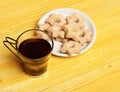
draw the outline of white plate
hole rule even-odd
[[[96,28],[93,21],[92,22],[91,18],[84,13],[79,10],[77,10],[69,8],[61,8],[59,9],[58,9],[51,11],[47,13],[39,20],[38,24],[44,24],[46,19],[52,14],[62,14],[64,18],[65,18],[70,15],[75,13],[79,15],[84,17],[85,19],[85,29],[90,29],[91,30],[93,34],[92,35],[92,41],[89,43],[88,43],[81,48],[80,53],[81,54],[87,51],[93,44],[96,38]],[[60,56],[63,57],[70,57],[66,54],[64,54],[59,52],[61,47],[62,43],[55,41],[54,42],[54,47],[52,53],[54,55]],[[80,54],[74,54],[71,56],[76,56]]]

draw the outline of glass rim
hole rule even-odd
[[[16,47],[17,51],[19,47],[18,46],[18,41],[22,35],[30,31],[35,31],[33,32],[37,31],[40,31],[44,33],[49,36],[52,43],[51,50],[52,51],[54,46],[54,42],[52,36],[51,36],[46,32],[42,30],[36,29],[31,29],[27,30],[23,32],[17,37],[16,42]]]

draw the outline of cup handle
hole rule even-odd
[[[19,58],[15,52],[8,46],[8,44],[15,50],[17,50],[16,45],[16,40],[12,38],[8,37],[6,37],[4,41],[3,42],[3,43],[8,49],[9,50],[17,57]]]

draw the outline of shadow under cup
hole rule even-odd
[[[49,57],[50,59],[52,48],[53,50],[53,44],[54,46],[53,40],[51,36],[45,32],[40,30],[34,29],[29,30],[25,31],[19,35],[16,41],[15,47],[13,46],[11,46],[15,48],[17,52],[16,54],[12,51],[13,55],[14,54],[19,58],[22,65],[24,71],[29,74],[34,76],[39,75],[43,73],[47,70],[47,64]],[[11,51],[8,47],[7,48]],[[9,44],[11,45],[10,42]],[[11,39],[13,39],[12,37]]]

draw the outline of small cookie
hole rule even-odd
[[[52,35],[54,38],[61,37],[59,38],[64,38],[65,32],[61,30],[62,31],[52,31]]]
[[[91,41],[92,39],[92,32],[89,30],[84,30],[84,35],[79,37],[78,40],[79,43],[80,41],[81,45],[87,44],[86,43]]]
[[[40,38],[42,39],[49,40],[50,40],[49,36],[46,34],[40,31],[35,31],[35,35]]]
[[[70,23],[71,24],[64,25],[63,28],[66,34],[66,36],[65,34],[66,38],[70,38],[74,40],[74,41],[78,41],[78,38],[83,35],[83,30],[81,30],[78,24]]]
[[[84,29],[85,27],[84,23],[85,21],[84,17],[80,16],[77,14],[73,14],[69,16],[68,15],[66,19],[68,24],[71,23],[79,24],[80,29]]]
[[[69,16],[68,15],[66,19],[68,23],[84,23],[85,21],[85,19],[81,16],[80,16],[77,14],[73,14]]]
[[[57,24],[61,26],[63,26],[66,22],[66,21],[61,14],[51,14],[45,22],[45,23],[49,23],[50,25]]]
[[[47,29],[51,26],[47,23],[43,24],[38,24],[38,28],[39,30],[43,30],[44,31],[45,30],[49,30]]]
[[[70,41],[63,43],[60,51],[61,53],[65,53],[69,55],[70,56],[72,56],[74,54],[79,54],[80,53],[81,45],[80,43],[73,41]]]
[[[78,41],[82,46],[86,44],[86,39],[83,37],[79,37]]]
[[[52,31],[58,31],[62,30],[61,26],[60,26],[57,24],[52,24],[54,25],[50,26],[48,30],[46,30],[48,33],[52,33]]]
[[[47,30],[48,34],[49,32],[53,38],[58,38],[56,37],[64,38],[65,32],[63,31],[61,26],[54,24]]]
[[[84,33],[84,37],[86,40],[86,42],[90,42],[92,39],[92,31],[88,30],[85,30]]]

